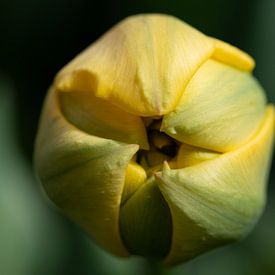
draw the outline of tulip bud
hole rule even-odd
[[[44,105],[35,147],[35,164],[42,183],[49,197],[69,217],[76,222],[100,245],[115,255],[126,256],[133,254],[158,259],[169,265],[183,262],[211,249],[243,238],[253,227],[262,213],[266,198],[266,185],[273,143],[274,123],[274,106],[267,106],[264,91],[251,73],[254,66],[254,60],[245,53],[226,43],[206,36],[180,20],[167,15],[138,15],[126,19],[114,27],[61,70],[49,91]]]

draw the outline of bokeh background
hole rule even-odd
[[[165,269],[150,264],[140,258],[133,257],[127,260],[118,259],[104,252],[85,236],[78,227],[67,220],[59,212],[47,199],[34,174],[32,164],[33,144],[42,102],[48,87],[57,71],[82,50],[118,21],[129,15],[139,13],[157,12],[175,15],[209,35],[225,40],[243,49],[255,57],[257,64],[255,74],[266,90],[270,101],[275,102],[275,0],[210,0],[140,1],[107,0],[103,1],[81,0],[76,1],[64,0],[0,0],[0,275],[98,275],[119,274],[126,275],[145,274],[240,275],[275,275],[275,191],[274,180],[275,174],[274,163],[271,172],[266,211],[252,234],[242,242],[211,252],[185,264],[171,269]]]

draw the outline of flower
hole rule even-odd
[[[70,218],[80,224],[97,243],[115,255],[124,256],[135,254],[162,260],[167,266],[183,262],[211,249],[240,239],[249,233],[262,213],[266,198],[266,185],[273,143],[274,125],[274,110],[272,105],[267,105],[263,89],[251,73],[254,67],[254,60],[242,51],[224,42],[204,35],[187,24],[171,16],[154,14],[131,16],[115,26],[60,71],[50,89],[44,105],[35,147],[35,164],[42,183],[49,197]]]

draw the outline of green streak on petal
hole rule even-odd
[[[180,103],[176,110],[164,116],[163,123],[161,129],[171,136],[180,141],[191,145],[208,149],[220,152],[226,152],[235,149],[244,144],[254,135],[261,123],[264,115],[266,101],[263,90],[255,79],[249,73],[240,71],[234,68],[216,61],[209,60],[198,70],[188,85],[184,93]]]
[[[172,231],[171,222],[171,215],[167,204],[162,196],[154,178],[152,176],[148,181],[144,183],[122,207],[120,214],[120,225],[122,238],[126,246],[130,253],[154,258],[162,258],[166,256],[170,248]]]

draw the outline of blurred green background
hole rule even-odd
[[[143,274],[242,275],[275,275],[275,189],[274,182],[275,174],[274,163],[271,171],[266,210],[255,230],[242,242],[211,252],[185,264],[169,269],[153,266],[142,259],[133,257],[127,260],[118,259],[104,252],[91,241],[73,224],[63,217],[47,199],[35,177],[32,166],[32,158],[33,144],[42,102],[48,87],[57,71],[66,63],[114,24],[128,15],[144,12],[159,12],[175,15],[207,34],[227,41],[243,49],[255,57],[257,64],[255,74],[266,90],[270,101],[275,102],[275,0],[205,0],[150,1],[142,0],[136,1],[42,0],[38,1],[34,0],[0,0],[0,169],[0,275],[77,275],[96,274],[100,275],[117,274],[128,275]]]

